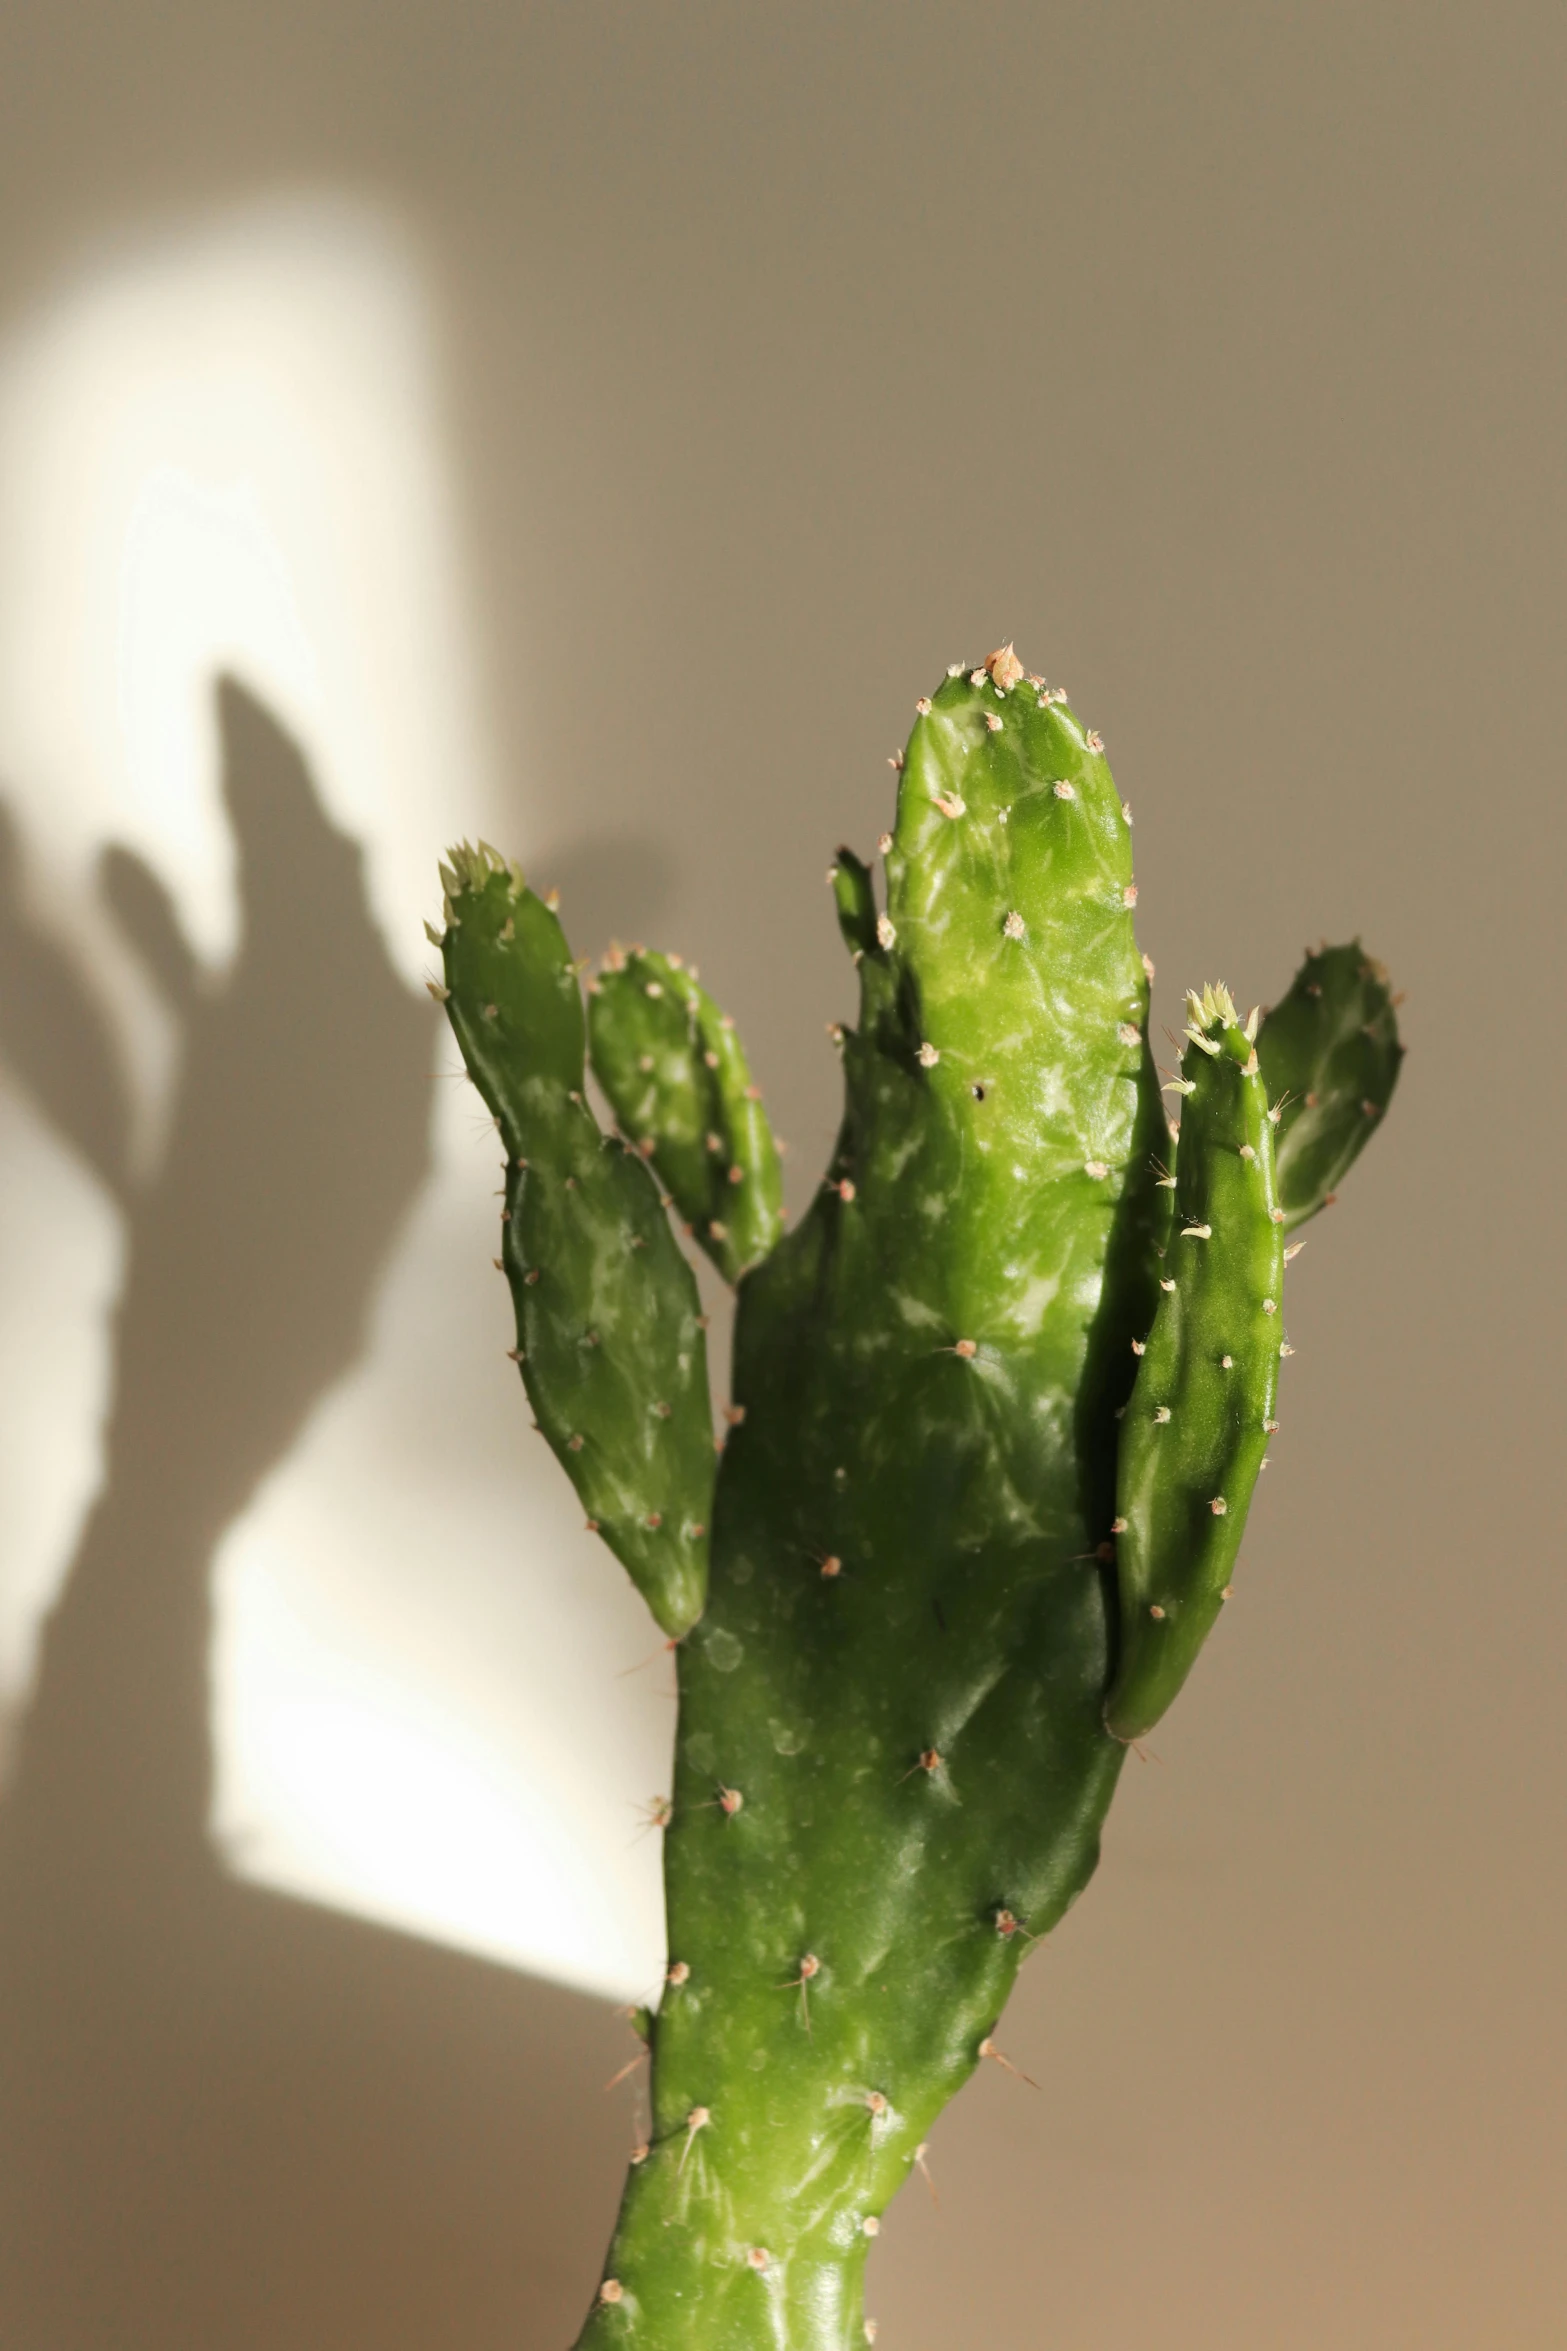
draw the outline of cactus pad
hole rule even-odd
[[[1383,967],[1364,953],[1358,942],[1309,954],[1286,997],[1268,1014],[1257,1039],[1263,1077],[1280,1109],[1277,1151],[1278,1183],[1288,1231],[1331,1202],[1337,1186],[1379,1123],[1393,1092],[1403,1054],[1397,1031],[1396,1002]]]
[[[612,953],[590,993],[589,1032],[593,1068],[625,1136],[649,1159],[697,1242],[731,1283],[771,1248],[781,1231],[781,1174],[776,1146],[734,1026],[679,959],[637,951]]]
[[[679,1636],[701,1615],[714,1470],[704,1337],[694,1277],[677,1246],[649,1171],[617,1138],[603,1136],[585,1099],[585,1031],[580,987],[556,915],[492,851],[455,850],[444,873],[448,913],[443,945],[445,1002],[468,1068],[498,1125],[507,1154],[501,1254],[516,1306],[518,1364],[538,1422],[584,1502],[591,1524],[624,1563],[665,1631]]]
[[[1152,1728],[1180,1689],[1225,1600],[1252,1493],[1273,1428],[1282,1337],[1283,1221],[1274,1174],[1273,1125],[1255,1046],[1257,1015],[1242,1028],[1226,991],[1210,989],[1188,1000],[1192,1016],[1180,1082],[1185,1095],[1175,1182],[1175,1207],[1157,1308],[1122,1425],[1116,1537],[1120,1602],[1120,1653],[1105,1720],[1118,1737],[1129,1740]]]

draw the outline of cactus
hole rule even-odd
[[[675,959],[615,955],[590,991],[592,1065],[621,1133],[601,1134],[583,1097],[583,1016],[576,975],[554,916],[491,850],[452,853],[438,990],[506,1145],[505,1263],[517,1304],[519,1361],[538,1422],[677,1647],[680,1722],[664,1852],[670,1964],[657,2012],[638,2019],[651,2051],[651,2138],[637,2150],[582,2351],[838,2351],[874,2336],[861,2302],[868,2247],[944,2103],[986,2057],[1017,1968],[1085,1887],[1127,1744],[1159,1719],[1224,1605],[1250,1496],[1276,1419],[1286,1229],[1319,1206],[1389,1100],[1399,1054],[1386,978],[1354,948],[1325,951],[1261,1027],[1217,987],[1190,998],[1177,1151],[1148,1037],[1150,967],[1135,947],[1130,823],[1096,735],[1006,648],[916,704],[878,910],[871,871],[845,850],[832,871],[840,925],[861,979],[859,1024],[840,1032],[846,1107],[829,1170],[797,1229],[780,1236],[776,1152],[732,1031]],[[739,1285],[729,1434],[714,1463],[693,1277],[664,1223],[655,1176],[694,1238]]]
[[[615,1111],[620,1129],[651,1162],[690,1231],[724,1276],[732,1281],[768,1253],[781,1232],[781,1175],[777,1147],[733,1025],[677,958],[615,951],[593,990],[589,1009],[592,1067]]]

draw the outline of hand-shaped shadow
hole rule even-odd
[[[57,1132],[123,1206],[128,1193],[132,1100],[104,1016],[67,951],[30,921],[24,907],[21,842],[10,810],[0,803],[0,1058],[35,1100]],[[143,875],[142,894],[150,890],[167,907],[161,885],[124,852],[112,852],[117,861]]]
[[[230,1882],[209,1852],[208,1586],[213,1548],[327,1389],[359,1356],[379,1271],[426,1170],[433,1021],[392,972],[366,907],[358,848],[326,822],[297,749],[242,688],[220,688],[225,791],[238,854],[243,942],[223,985],[205,988],[161,884],[126,851],[105,859],[104,897],[185,1031],[178,1099],[162,1168],[143,1186],[129,1177],[130,1095],[90,989],[20,912],[14,835],[0,821],[0,1051],[57,1128],[123,1204],[127,1243],[104,1481],[46,1636],[0,1831],[0,2288],[8,2340],[65,2351],[428,2351],[433,2343],[520,2351],[565,2337],[586,2299],[623,2152],[623,2118],[608,2104],[584,2116],[579,2085],[620,2041],[600,2007],[444,1951]]]

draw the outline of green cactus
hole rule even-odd
[[[517,1302],[517,1361],[539,1424],[589,1511],[589,1522],[625,1564],[665,1632],[682,1636],[702,1614],[714,1463],[703,1319],[693,1274],[680,1252],[642,1157],[601,1132],[585,1097],[586,1032],[579,982],[555,914],[492,851],[457,849],[442,872],[446,896],[443,996],[469,1071],[497,1122],[506,1152],[501,1260]]]
[[[1277,1150],[1278,1182],[1286,1233],[1333,1201],[1334,1189],[1374,1130],[1391,1096],[1403,1050],[1398,1039],[1395,1004],[1384,969],[1354,944],[1309,953],[1287,996],[1271,1011],[1257,1041],[1264,1082],[1280,1107]]]
[[[613,950],[601,977],[590,985],[589,1031],[592,1066],[623,1132],[652,1164],[693,1236],[731,1282],[770,1251],[781,1231],[781,1175],[777,1149],[734,1027],[679,959]]]
[[[1020,1961],[1084,1889],[1126,1748],[1170,1703],[1221,1607],[1275,1410],[1285,1227],[1317,1207],[1388,1101],[1399,1057],[1386,981],[1355,949],[1326,952],[1268,1022],[1240,1024],[1223,989],[1191,998],[1180,1151],[1173,1150],[1148,1037],[1149,967],[1134,945],[1131,834],[1098,737],[1006,648],[916,704],[878,912],[871,873],[845,850],[833,870],[840,924],[860,974],[861,1020],[843,1035],[845,1113],[828,1174],[797,1229],[780,1239],[775,1149],[731,1031],[674,959],[614,956],[590,997],[593,1068],[631,1145],[600,1135],[582,1098],[582,1011],[573,969],[555,919],[491,851],[455,852],[449,872],[443,993],[467,1062],[503,1131],[508,1163],[503,1257],[518,1305],[519,1359],[539,1423],[678,1646],[679,1730],[665,1853],[670,1969],[649,2037],[653,2133],[637,2152],[583,2351],[838,2351],[872,2337],[861,2298],[867,2249],[939,2110],[985,2056]],[[730,1437],[714,1465],[693,1279],[661,1221],[649,1161],[696,1238],[739,1284]]]

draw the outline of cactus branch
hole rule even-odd
[[[782,1229],[781,1174],[776,1144],[732,1021],[722,1015],[695,975],[675,958],[636,951],[612,954],[589,993],[589,1032],[593,1069],[625,1136],[648,1158],[698,1243],[731,1283],[769,1251]]]
[[[591,1524],[626,1566],[665,1632],[678,1638],[697,1620],[703,1606],[714,1468],[704,1338],[694,1277],[677,1246],[648,1169],[615,1138],[603,1136],[585,1099],[585,1031],[579,984],[556,916],[493,851],[460,848],[443,871],[450,911],[443,941],[445,1002],[470,1073],[499,1125],[507,1159],[501,1259],[516,1307],[517,1359],[538,1424],[583,1499]]]
[[[1397,1033],[1396,1004],[1385,970],[1355,942],[1309,953],[1287,996],[1266,1016],[1257,1040],[1264,1079],[1281,1112],[1277,1147],[1278,1181],[1288,1231],[1324,1208],[1386,1111],[1404,1054]]]
[[[829,876],[844,942],[856,963],[864,955],[878,953],[877,914],[874,883],[870,870],[852,850],[841,846]]]
[[[1130,1740],[1151,1729],[1178,1693],[1225,1601],[1253,1490],[1272,1433],[1282,1337],[1283,1215],[1277,1200],[1271,1119],[1257,1053],[1225,989],[1210,989],[1191,1001],[1192,1023],[1181,1075],[1187,1087],[1177,1164],[1175,1210],[1157,1313],[1144,1346],[1121,1437],[1116,1538],[1121,1613],[1118,1670],[1106,1709],[1106,1723],[1118,1738]]]

